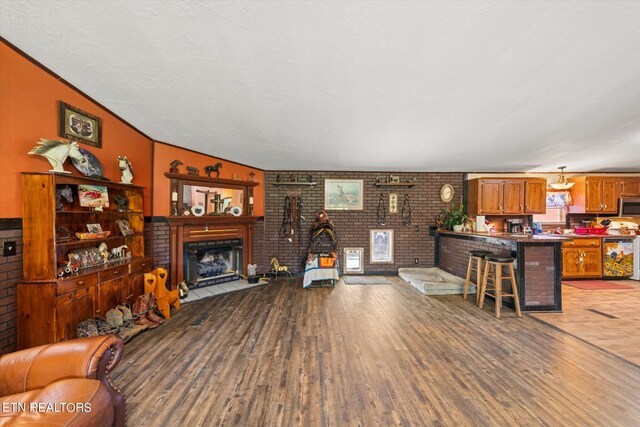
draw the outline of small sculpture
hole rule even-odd
[[[52,168],[49,172],[66,173],[71,173],[63,169],[63,164],[69,156],[83,164],[87,161],[80,151],[77,142],[52,140],[42,139],[37,143],[40,144],[27,153],[30,155],[39,155],[46,158],[51,163]]]
[[[108,263],[109,259],[109,252],[108,247],[106,243],[102,242],[98,247],[98,249],[103,259],[103,263],[105,264]]]
[[[257,264],[248,264],[247,267],[248,275],[251,276],[255,276],[256,274],[257,268]]]
[[[183,164],[184,163],[179,160],[175,160],[170,163],[170,173],[179,173],[178,166]]]
[[[254,172],[250,172],[249,175],[249,181],[253,182],[255,178],[256,173]]]
[[[189,166],[187,166],[187,171],[189,175],[199,175],[199,169],[195,167]]]
[[[241,180],[241,177],[237,174],[233,173],[235,174],[232,174],[232,179],[235,180]]]
[[[282,265],[280,265],[278,260],[274,257],[271,258],[272,272],[275,276],[277,279],[278,274],[282,272],[283,273],[288,274],[292,278],[292,274],[288,266]]]
[[[130,162],[126,156],[118,156],[118,165],[122,173],[121,178],[121,183],[127,184],[131,184],[134,176],[134,173]]]
[[[130,257],[131,255],[130,251],[127,245],[122,245],[111,250],[111,258],[116,259],[121,259]]]
[[[211,177],[211,172],[216,172],[216,178],[220,178],[219,177],[220,172],[219,169],[222,168],[222,164],[223,163],[219,162],[214,165],[211,165],[205,166],[204,170],[208,177]]]
[[[73,194],[72,190],[70,186],[67,185],[61,189],[56,189],[56,210],[60,211],[64,209],[64,204],[63,206],[62,199],[64,199],[68,203],[73,203]]]

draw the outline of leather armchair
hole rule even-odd
[[[124,395],[112,385],[108,373],[120,362],[125,345],[120,337],[109,335],[71,340],[27,349],[0,356],[0,426],[32,424],[75,426],[125,426],[125,402]],[[41,403],[37,411],[32,405]],[[72,408],[69,404],[75,404],[77,408]]]

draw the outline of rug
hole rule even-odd
[[[345,284],[350,285],[391,285],[391,282],[387,279],[383,277],[377,276],[350,276],[344,275],[342,277]]]
[[[573,287],[583,290],[614,290],[633,289],[633,286],[626,285],[620,283],[621,281],[592,280],[591,280],[582,280],[578,281],[563,281],[562,284]]]

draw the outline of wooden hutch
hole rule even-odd
[[[23,281],[17,287],[18,331],[18,349],[76,338],[76,330],[78,323],[94,316],[104,316],[107,311],[124,302],[131,302],[144,292],[143,274],[151,269],[151,262],[145,258],[143,199],[143,187],[50,172],[46,173],[22,173],[23,236]],[[78,190],[80,186],[96,186],[106,188],[108,203],[102,210],[80,205]],[[109,250],[126,245],[130,254],[105,261],[95,260],[96,248],[104,242]],[[86,233],[89,225],[97,225],[110,235],[84,239],[79,239],[75,233]],[[80,265],[74,263],[72,274],[64,273],[64,268],[69,266],[70,254],[86,256]],[[64,191],[72,197],[71,202],[59,196]],[[122,231],[120,224],[128,224],[129,228]]]

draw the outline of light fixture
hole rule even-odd
[[[564,175],[564,170],[567,166],[561,166],[560,168],[559,166],[560,171],[559,178],[557,183],[553,183],[549,185],[552,188],[556,190],[567,190],[574,186],[575,183],[567,181]]]

